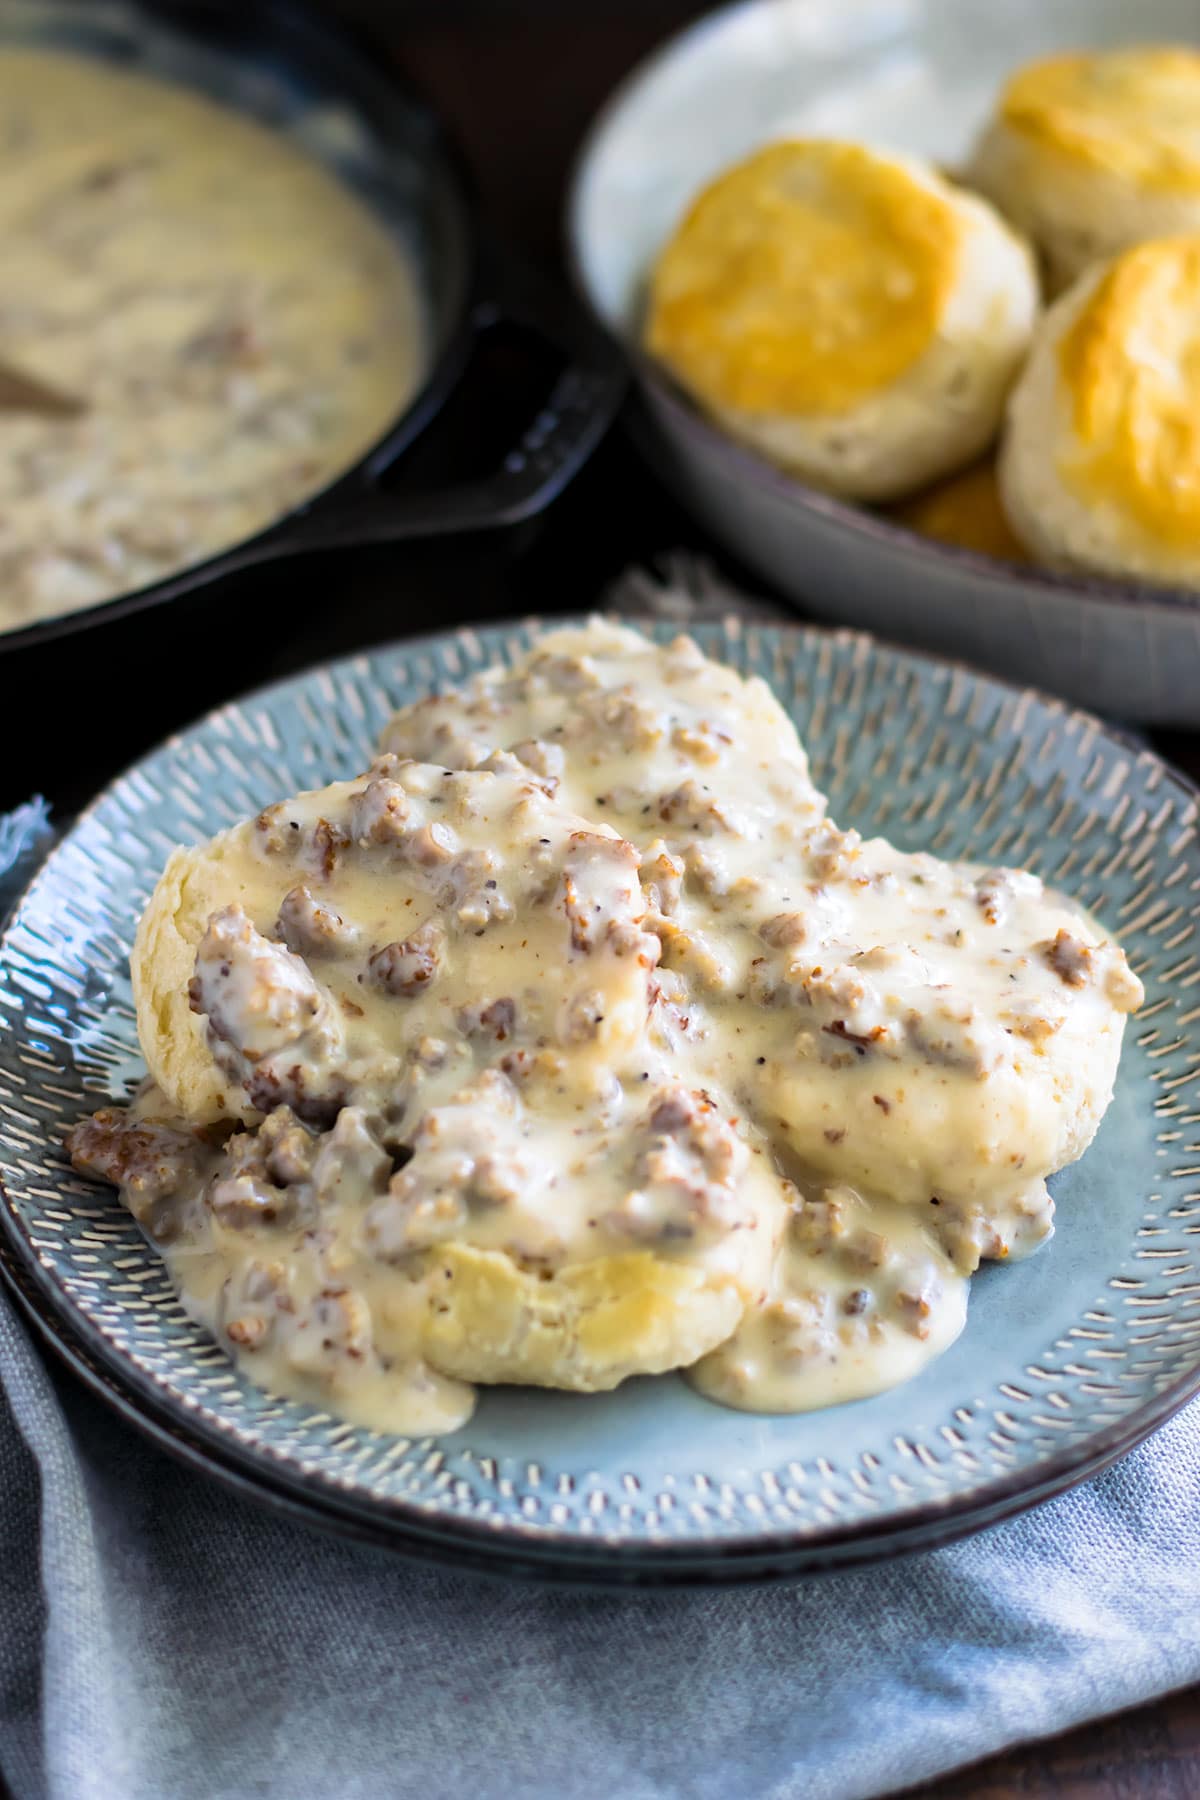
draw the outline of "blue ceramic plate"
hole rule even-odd
[[[800,1417],[755,1417],[714,1408],[673,1378],[633,1381],[613,1394],[587,1397],[518,1390],[485,1391],[472,1423],[448,1439],[413,1441],[372,1434],[253,1388],[179,1308],[158,1258],[111,1193],[72,1174],[59,1145],[67,1125],[111,1095],[123,1096],[140,1073],[126,963],[136,918],[172,845],[206,836],[284,793],[357,773],[394,706],[527,647],[536,626],[458,632],[348,660],[251,696],[174,738],[107,790],[60,845],[30,888],[0,946],[0,1227],[37,1303],[150,1420],[168,1420],[212,1462],[319,1516],[479,1565],[618,1582],[739,1578],[789,1573],[943,1541],[1057,1492],[1135,1444],[1200,1387],[1200,923],[1193,917],[1200,872],[1194,791],[1159,760],[1062,705],[851,634],[729,620],[695,632],[709,652],[768,678],[792,710],[838,820],[938,854],[1025,864],[1082,899],[1119,935],[1147,989],[1146,1007],[1129,1029],[1115,1100],[1089,1155],[1055,1180],[1058,1234],[1027,1264],[987,1268],[974,1280],[969,1325],[955,1346],[911,1385],[872,1400]]]

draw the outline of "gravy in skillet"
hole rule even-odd
[[[423,328],[416,286],[402,249],[352,192],[286,137],[180,87],[56,53],[4,48],[0,60],[0,361],[87,403],[80,417],[60,418],[9,408],[0,411],[0,631],[76,609],[161,579],[258,531],[349,467],[402,409],[423,372]]]

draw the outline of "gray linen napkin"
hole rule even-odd
[[[40,1356],[0,1292],[0,1769],[19,1800],[379,1800],[416,1793],[423,1800],[732,1800],[842,1800],[891,1792],[968,1761],[1200,1680],[1200,1401],[1103,1477],[1023,1518],[936,1553],[772,1589],[614,1597],[556,1592],[439,1574],[302,1531],[188,1473],[142,1441]],[[0,861],[45,843],[44,808],[0,824]]]
[[[436,1574],[299,1530],[185,1472],[109,1417],[65,1376],[50,1375],[0,1297],[0,1615],[0,1764],[18,1800],[377,1800],[410,1793],[426,1800],[609,1800],[818,1800],[882,1794],[1022,1739],[1049,1733],[1200,1678],[1200,1406],[1195,1405],[1105,1476],[1028,1516],[941,1552],[774,1589],[619,1597],[568,1594]]]

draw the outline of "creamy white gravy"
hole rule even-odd
[[[411,270],[396,243],[353,193],[285,137],[185,89],[90,61],[40,51],[2,49],[0,61],[0,360],[84,401],[86,412],[70,420],[0,409],[0,630],[80,607],[156,580],[258,531],[349,466],[397,415],[416,386],[424,361],[424,331]]]
[[[982,1258],[1024,1255],[1051,1230],[1046,1177],[1085,1149],[1110,1096],[1124,1018],[1141,987],[1095,924],[1028,874],[946,864],[841,830],[829,821],[792,726],[764,685],[707,661],[688,639],[661,651],[636,634],[598,623],[547,637],[520,666],[405,710],[384,734],[387,755],[370,776],[282,804],[202,851],[176,854],[142,926],[134,966],[143,1047],[158,1083],[133,1111],[77,1128],[75,1160],[115,1181],[164,1252],[186,1301],[259,1381],[380,1428],[428,1432],[460,1424],[480,1379],[605,1388],[634,1372],[683,1367],[700,1390],[732,1406],[786,1412],[862,1397],[909,1378],[955,1339],[965,1319],[968,1276]]]

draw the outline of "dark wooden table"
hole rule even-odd
[[[399,20],[360,1],[354,10],[388,35],[400,62],[432,94],[466,150],[488,212],[504,234],[550,267],[560,258],[560,220],[565,175],[588,120],[615,83],[645,52],[701,9],[685,0],[544,0],[539,4],[454,4],[444,0],[408,9]],[[1200,1689],[1192,1689],[1143,1708],[995,1758],[922,1790],[932,1800],[1037,1800],[1197,1800],[1200,1795]],[[637,471],[618,441],[582,483],[571,538],[574,554],[562,577],[575,583],[579,600],[588,599],[587,584],[628,558],[668,549],[680,541],[705,548],[701,534]],[[1200,742],[1175,734],[1159,746],[1194,774],[1200,773]]]
[[[547,268],[559,265],[561,203],[566,170],[586,123],[612,86],[644,53],[700,9],[686,0],[503,0],[335,0],[344,14],[361,19],[435,100],[466,151],[487,212],[498,231]],[[451,569],[434,561],[404,570],[410,617],[397,614],[391,632],[409,623],[415,603],[425,626],[498,610],[543,610],[587,606],[623,566],[684,546],[712,549],[636,460],[618,433],[612,437],[521,560],[491,556],[487,547]],[[1200,1688],[999,1757],[921,1790],[931,1800],[1197,1800],[1200,1795]],[[170,690],[175,715],[163,724],[143,717],[144,740],[112,737],[74,746],[42,783],[61,810],[78,804],[105,776],[180,720],[227,696],[200,687]],[[1177,736],[1158,740],[1162,750],[1195,773],[1200,773],[1200,742]],[[23,797],[38,774],[22,758],[0,796],[6,804]],[[308,661],[328,646],[303,629],[288,661]],[[267,680],[278,668],[266,661],[254,677]],[[376,620],[364,636],[390,635]]]

